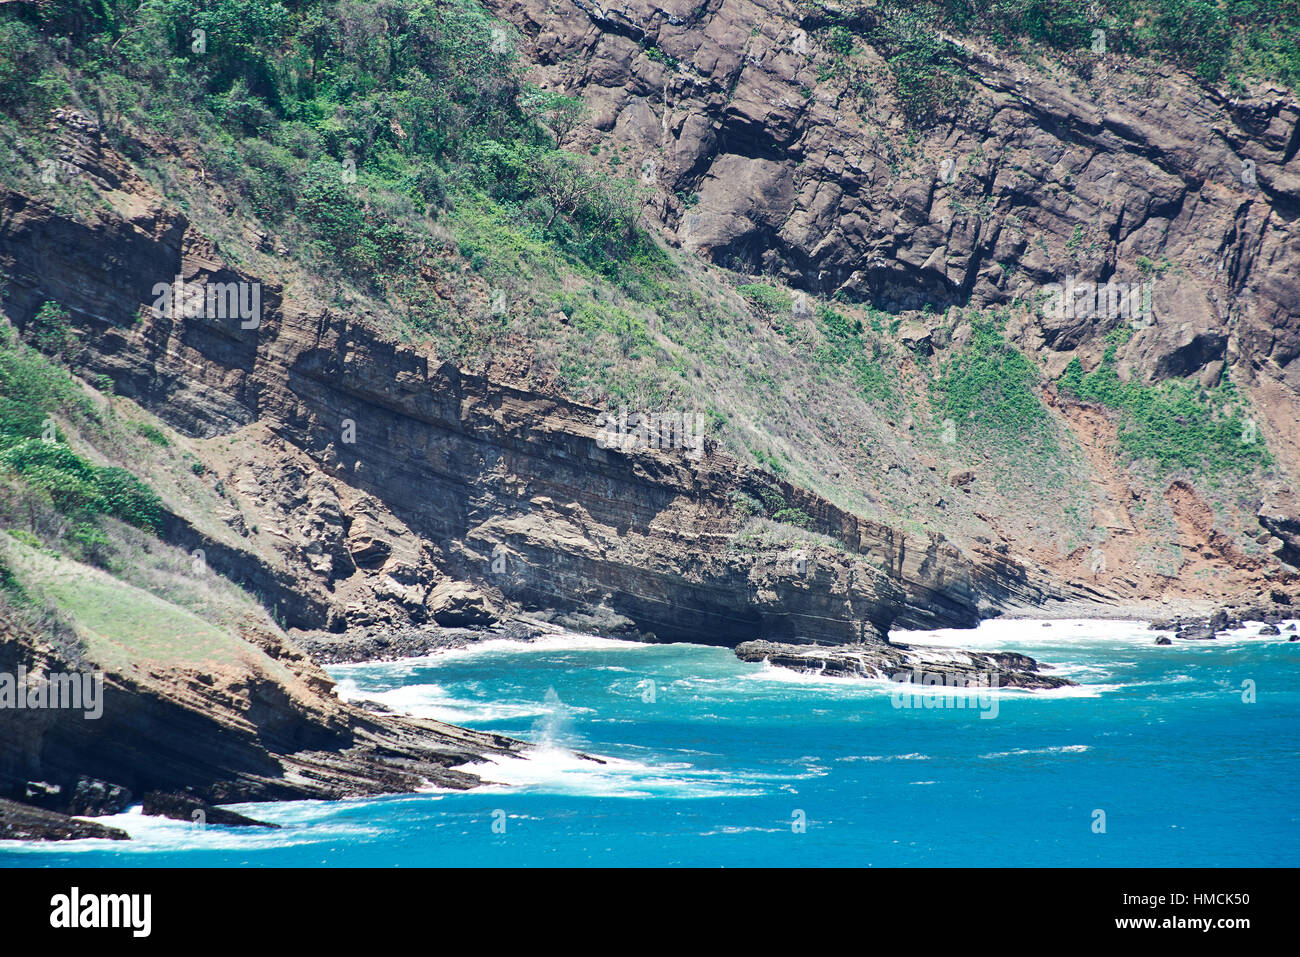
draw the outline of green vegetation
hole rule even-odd
[[[1047,424],[1047,413],[1037,394],[1038,373],[1035,367],[1017,350],[1005,341],[994,322],[984,319],[973,322],[973,337],[961,353],[942,365],[937,384],[939,412],[962,426],[971,426],[1001,436],[1004,443],[1016,441],[1027,433],[1040,430]]]
[[[244,646],[238,638],[190,611],[94,568],[67,559],[26,548],[10,546],[25,582],[77,622],[87,641],[87,649],[99,663],[122,668],[145,661],[193,664],[214,661],[234,662]]]
[[[940,34],[989,38],[999,46],[1023,54],[1036,44],[1073,56],[1099,50],[1103,34],[1106,52],[1144,55],[1174,63],[1197,74],[1203,81],[1237,84],[1249,77],[1278,81],[1295,90],[1300,84],[1300,4],[1293,0],[985,0],[882,0],[868,15],[857,9],[849,19],[837,10],[822,8],[830,23],[823,37],[834,62],[842,63],[851,53],[855,33],[887,57],[903,111],[914,121],[922,121],[958,107],[964,85],[959,53]]]
[[[946,112],[959,102],[966,86],[962,71],[949,43],[935,33],[925,12],[911,4],[887,5],[872,38],[873,42],[886,53],[895,83],[895,91],[905,115],[914,121],[922,121],[939,111]]]
[[[763,514],[773,522],[807,528],[812,525],[812,518],[801,509],[789,506],[781,493],[775,489],[767,488],[760,491],[762,503],[743,493],[733,493],[732,498],[733,502],[737,502],[737,496],[744,512],[751,515]]]
[[[27,599],[25,591],[4,559],[3,555],[0,555],[0,591],[12,601],[22,602]]]
[[[742,515],[753,516],[762,514],[763,510],[762,504],[752,496],[740,491],[733,491],[728,494],[728,499],[732,507]]]
[[[94,425],[98,416],[67,373],[21,343],[6,326],[0,335],[0,476],[20,480],[24,487],[74,523],[67,535],[82,555],[94,556],[105,542],[93,524],[99,516],[110,516],[147,530],[158,531],[163,513],[159,496],[123,468],[94,465],[61,441],[52,416],[56,413]],[[48,302],[40,314],[54,314]]]
[[[562,143],[581,117],[581,102],[523,84],[508,33],[472,0],[407,0],[397,3],[248,0],[95,0],[53,0],[39,5],[8,4],[0,18],[0,109],[37,136],[50,108],[76,99],[102,117],[123,118],[104,130],[113,138],[133,124],[183,142],[201,143],[205,172],[319,270],[341,273],[363,288],[402,296],[415,310],[432,298],[425,284],[410,281],[439,242],[429,224],[452,205],[490,200],[529,224],[561,254],[612,277],[621,276],[654,248],[636,228],[637,187],[594,166],[590,158],[563,150]]]
[[[1119,440],[1132,458],[1153,461],[1164,469],[1214,470],[1247,473],[1272,462],[1262,438],[1257,433],[1253,421],[1243,420],[1239,412],[1241,401],[1232,383],[1225,382],[1209,390],[1195,382],[1173,380],[1149,386],[1134,380],[1125,382],[1119,378],[1115,361],[1116,345],[1113,341],[1096,370],[1085,375],[1077,356],[1071,360],[1058,383],[1061,392],[1085,400],[1098,402],[1122,412]]]
[[[161,521],[161,505],[156,495],[123,468],[95,466],[61,443],[29,437],[0,450],[0,470],[19,476],[30,488],[46,493],[60,513],[76,518],[90,518],[100,515],[109,515],[139,527],[157,531]]]
[[[41,352],[60,357],[64,356],[71,348],[73,342],[69,325],[70,317],[68,312],[56,303],[47,301],[41,307],[31,321],[31,333],[33,341]]]
[[[876,339],[864,338],[861,320],[852,320],[828,305],[820,305],[816,313],[819,328],[825,340],[816,350],[813,357],[816,364],[824,369],[843,372],[859,389],[865,399],[890,399],[893,395],[891,381],[894,374],[886,365],[888,357]]]
[[[915,123],[929,122],[937,118],[936,113],[947,112],[959,101],[965,82],[958,60],[954,57],[952,45],[934,32],[933,20],[910,5],[892,1],[877,8],[874,16],[865,19],[857,14],[841,23],[842,12],[823,7],[829,25],[823,33],[824,43],[831,54],[830,67],[821,76],[840,75],[846,78],[851,89],[861,100],[872,102],[876,90],[869,76],[853,63],[856,33],[887,57],[894,83],[894,92],[908,118]]]
[[[154,444],[164,448],[169,446],[170,442],[164,432],[156,426],[150,423],[133,423],[134,430],[143,437]]]
[[[770,315],[789,311],[793,303],[793,297],[789,291],[780,287],[769,285],[765,283],[756,283],[737,286],[737,292],[762,311]]]
[[[1065,51],[1085,51],[1093,48],[1095,30],[1104,30],[1106,51],[1145,55],[1170,61],[1193,71],[1206,81],[1238,80],[1248,76],[1280,81],[1294,88],[1300,81],[1300,5],[1293,0],[1103,0],[1091,3],[1080,0],[930,0],[919,7],[925,15],[962,33],[988,35],[1001,45],[1019,49],[1027,40]]]

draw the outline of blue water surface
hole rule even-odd
[[[977,631],[898,635],[910,641],[1026,652],[1081,686],[1056,692],[1001,692],[965,707],[925,707],[923,699],[900,699],[886,683],[804,676],[740,661],[727,649],[688,644],[644,645],[567,635],[534,643],[491,642],[429,658],[331,668],[345,695],[374,697],[397,709],[520,737],[539,745],[534,758],[469,769],[498,784],[468,792],[436,792],[368,800],[240,805],[245,813],[284,825],[281,831],[208,827],[126,813],[104,820],[133,834],[132,842],[83,841],[60,845],[0,844],[0,866],[749,866],[1076,865],[1089,866],[1293,866],[1300,862],[1300,645],[1250,627],[1222,640],[1158,647],[1141,623],[989,621]]]

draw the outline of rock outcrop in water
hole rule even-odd
[[[129,835],[119,829],[105,826],[91,821],[79,820],[67,815],[0,798],[0,840],[69,840],[92,839],[127,840]]]
[[[117,813],[143,800],[147,811],[195,821],[194,811],[202,811],[208,824],[252,823],[210,805],[264,800],[329,799],[414,791],[431,786],[464,790],[478,785],[478,777],[457,768],[493,757],[521,754],[527,745],[513,739],[389,713],[338,700],[331,681],[317,665],[270,634],[249,632],[231,656],[184,665],[138,653],[130,662],[89,652],[78,667],[103,674],[103,695],[96,718],[73,708],[0,708],[0,835],[49,832],[70,837],[115,836],[47,815],[28,818],[5,801],[14,801],[56,815],[99,815]],[[0,674],[56,674],[72,671],[65,662],[41,653],[43,642],[0,621]]]
[[[1006,687],[1029,689],[1049,689],[1076,685],[1074,681],[1040,673],[1045,666],[1028,656],[1009,652],[985,653],[933,647],[873,643],[835,647],[784,644],[765,641],[744,642],[735,649],[736,656],[746,662],[767,663],[803,673],[834,677],[882,678],[919,686]]]

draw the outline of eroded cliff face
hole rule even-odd
[[[1148,380],[1198,373],[1214,383],[1228,367],[1256,398],[1269,439],[1293,466],[1300,458],[1300,235],[1293,226],[1300,209],[1299,106],[1291,93],[1262,85],[1239,97],[1203,87],[1187,74],[1109,54],[1076,58],[1072,68],[1018,61],[990,47],[955,39],[969,93],[956,113],[908,123],[892,93],[890,67],[867,42],[857,44],[853,75],[868,78],[873,94],[854,89],[822,40],[831,15],[868,24],[877,14],[870,5],[798,4],[777,0],[631,0],[616,8],[584,0],[486,0],[489,8],[521,29],[521,53],[541,85],[579,95],[591,110],[593,131],[574,133],[573,148],[587,147],[600,131],[655,190],[654,210],[670,239],[724,265],[769,274],[821,296],[839,294],[891,310],[1033,301],[1049,283],[1152,281],[1152,320],[1119,349],[1120,373]],[[1016,313],[1008,332],[1055,376],[1076,350],[1089,370],[1100,358],[1117,316],[1053,317],[1036,308]]]
[[[1002,607],[1083,594],[992,550],[964,553],[937,533],[919,538],[856,516],[764,473],[741,468],[708,442],[698,459],[682,450],[602,448],[597,410],[440,364],[418,348],[391,342],[364,319],[321,306],[302,293],[229,268],[212,245],[139,183],[130,196],[87,226],[63,217],[15,192],[0,196],[0,264],[9,277],[6,307],[21,325],[51,298],[71,311],[82,351],[74,360],[87,377],[101,376],[183,433],[200,437],[199,454],[228,506],[216,524],[195,521],[182,501],[169,501],[168,540],[184,548],[203,548],[209,565],[260,594],[289,627],[330,629],[436,620],[444,624],[483,623],[516,608],[593,628],[731,645],[755,638],[848,642],[879,637],[892,626],[967,626]],[[154,288],[178,276],[188,283],[259,283],[261,321],[158,315]],[[743,538],[746,515],[738,500],[806,515],[807,542]],[[92,169],[118,162],[84,129],[84,162]]]

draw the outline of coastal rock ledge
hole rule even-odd
[[[920,684],[928,682],[1033,689],[1048,689],[1076,685],[1072,680],[1041,674],[1041,669],[1051,668],[1028,656],[1011,652],[977,652],[935,647],[917,647],[899,644],[857,644],[834,647],[778,643],[760,640],[742,643],[734,649],[736,656],[745,662],[766,663],[800,672],[836,677],[886,678],[907,673],[907,680]]]

